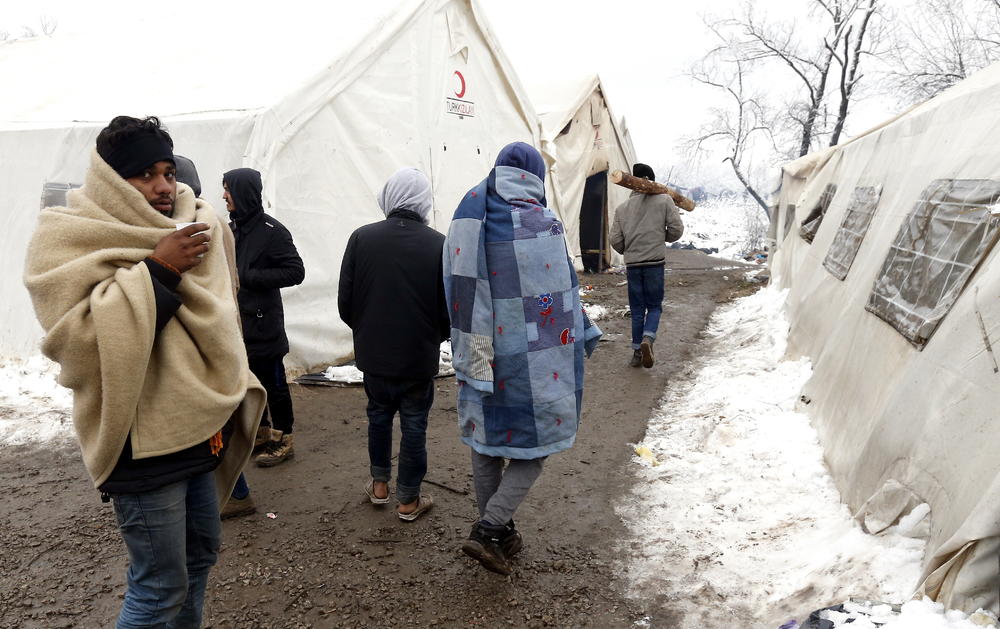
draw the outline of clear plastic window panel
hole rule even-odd
[[[801,237],[811,244],[817,232],[837,190],[837,185],[830,183],[824,189],[819,200],[807,217],[803,221],[799,232]]]
[[[846,278],[861,245],[877,207],[882,191],[881,185],[872,187],[856,187],[842,222],[824,260],[823,265],[833,276],[842,281]]]
[[[875,281],[866,309],[887,322],[918,348],[923,348],[940,322],[954,304],[976,267],[995,244],[1000,224],[1000,209],[996,206],[1000,198],[1000,182],[991,180],[935,180],[922,193],[914,208],[902,225]]]
[[[793,204],[788,204],[785,206],[784,229],[782,239],[786,238],[790,231],[794,223],[795,210],[796,206]]]
[[[70,190],[80,188],[81,184],[51,182],[45,182],[43,185],[40,202],[40,209],[50,207],[65,206],[67,194]]]

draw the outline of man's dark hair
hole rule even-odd
[[[633,176],[647,179],[651,181],[655,181],[655,175],[653,169],[648,165],[641,163],[635,163],[633,166]]]
[[[141,119],[128,116],[117,116],[99,133],[96,143],[97,152],[122,178],[128,178],[137,174],[157,161],[164,160],[173,160],[173,141],[157,117],[152,116]]]
[[[173,141],[157,117],[151,116],[141,119],[122,115],[114,118],[99,134],[97,138],[97,152],[103,156],[123,144],[130,142],[137,134],[154,133],[165,139],[169,146],[173,149]]]

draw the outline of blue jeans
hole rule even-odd
[[[664,266],[659,264],[654,266],[634,267],[627,268],[628,294],[632,325],[632,349],[639,349],[643,337],[648,336],[655,340],[662,309],[662,303],[664,295]]]
[[[364,387],[368,397],[367,413],[369,421],[368,432],[368,443],[371,476],[375,481],[388,483],[391,478],[391,459],[393,419],[398,410],[401,431],[396,492],[399,504],[409,504],[419,498],[421,484],[427,470],[426,433],[428,414],[433,402],[434,390],[433,379],[419,380],[406,380],[381,377],[364,374]]]
[[[117,495],[113,497],[118,524],[128,552],[127,589],[116,629],[148,628],[183,629],[200,627],[205,590],[209,570],[216,562],[221,540],[221,527],[213,471],[145,493]]]

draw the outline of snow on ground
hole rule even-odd
[[[361,384],[363,381],[363,374],[353,363],[340,366],[329,366],[323,373],[327,380],[348,384]],[[438,377],[451,375],[455,373],[452,362],[451,346],[450,341],[444,341],[440,346],[439,370]]]
[[[804,620],[810,611],[857,597],[900,604],[909,599],[918,581],[924,544],[893,527],[881,536],[866,535],[851,517],[826,470],[817,434],[796,404],[800,390],[812,370],[807,360],[783,361],[788,325],[780,311],[785,294],[770,287],[722,308],[711,320],[705,357],[669,387],[660,410],[651,420],[636,461],[637,483],[630,496],[623,497],[618,508],[632,535],[623,548],[631,595],[685,613],[684,627],[754,626],[774,628],[791,619]]]
[[[980,610],[969,616],[958,610],[945,610],[942,604],[925,599],[905,602],[899,610],[884,604],[845,603],[842,611],[827,610],[820,612],[820,618],[832,621],[834,629],[981,629],[985,626],[995,626],[996,619],[992,614]],[[788,629],[796,629],[796,625],[791,625]]]
[[[732,259],[740,259],[747,253],[756,249],[762,249],[767,228],[767,218],[760,209],[752,200],[719,198],[700,203],[693,212],[680,212],[685,227],[684,233],[678,242],[682,245],[690,244],[697,248],[717,248],[719,252],[711,255]]]
[[[609,311],[605,306],[598,304],[583,303],[583,308],[592,322],[595,322],[607,317]]]
[[[59,366],[39,356],[26,361],[8,361],[0,364],[0,446],[66,440],[73,438],[71,413],[72,401],[71,392],[55,383]]]

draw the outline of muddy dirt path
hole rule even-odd
[[[414,523],[399,522],[391,505],[380,510],[369,504],[362,490],[367,471],[365,396],[360,388],[293,387],[296,416],[296,459],[272,469],[249,468],[247,473],[259,513],[224,523],[224,547],[206,594],[205,627],[414,627],[629,627],[650,612],[656,626],[669,626],[670,609],[641,609],[624,598],[614,547],[625,531],[612,506],[630,485],[631,444],[642,438],[651,409],[655,407],[671,374],[680,373],[697,348],[699,335],[716,306],[747,290],[742,270],[694,251],[669,251],[666,302],[653,369],[628,369],[629,322],[618,313],[628,307],[623,275],[582,275],[581,284],[594,286],[585,301],[604,305],[610,314],[599,322],[607,338],[588,362],[583,421],[575,448],[550,458],[541,478],[519,511],[517,521],[526,543],[510,578],[488,573],[458,550],[476,515],[467,449],[457,438],[454,379],[439,380],[428,432],[429,468],[424,489],[437,503],[429,515]],[[113,509],[101,503],[86,477],[75,444],[0,448],[0,628],[112,626],[124,590],[125,550],[114,528]]]

